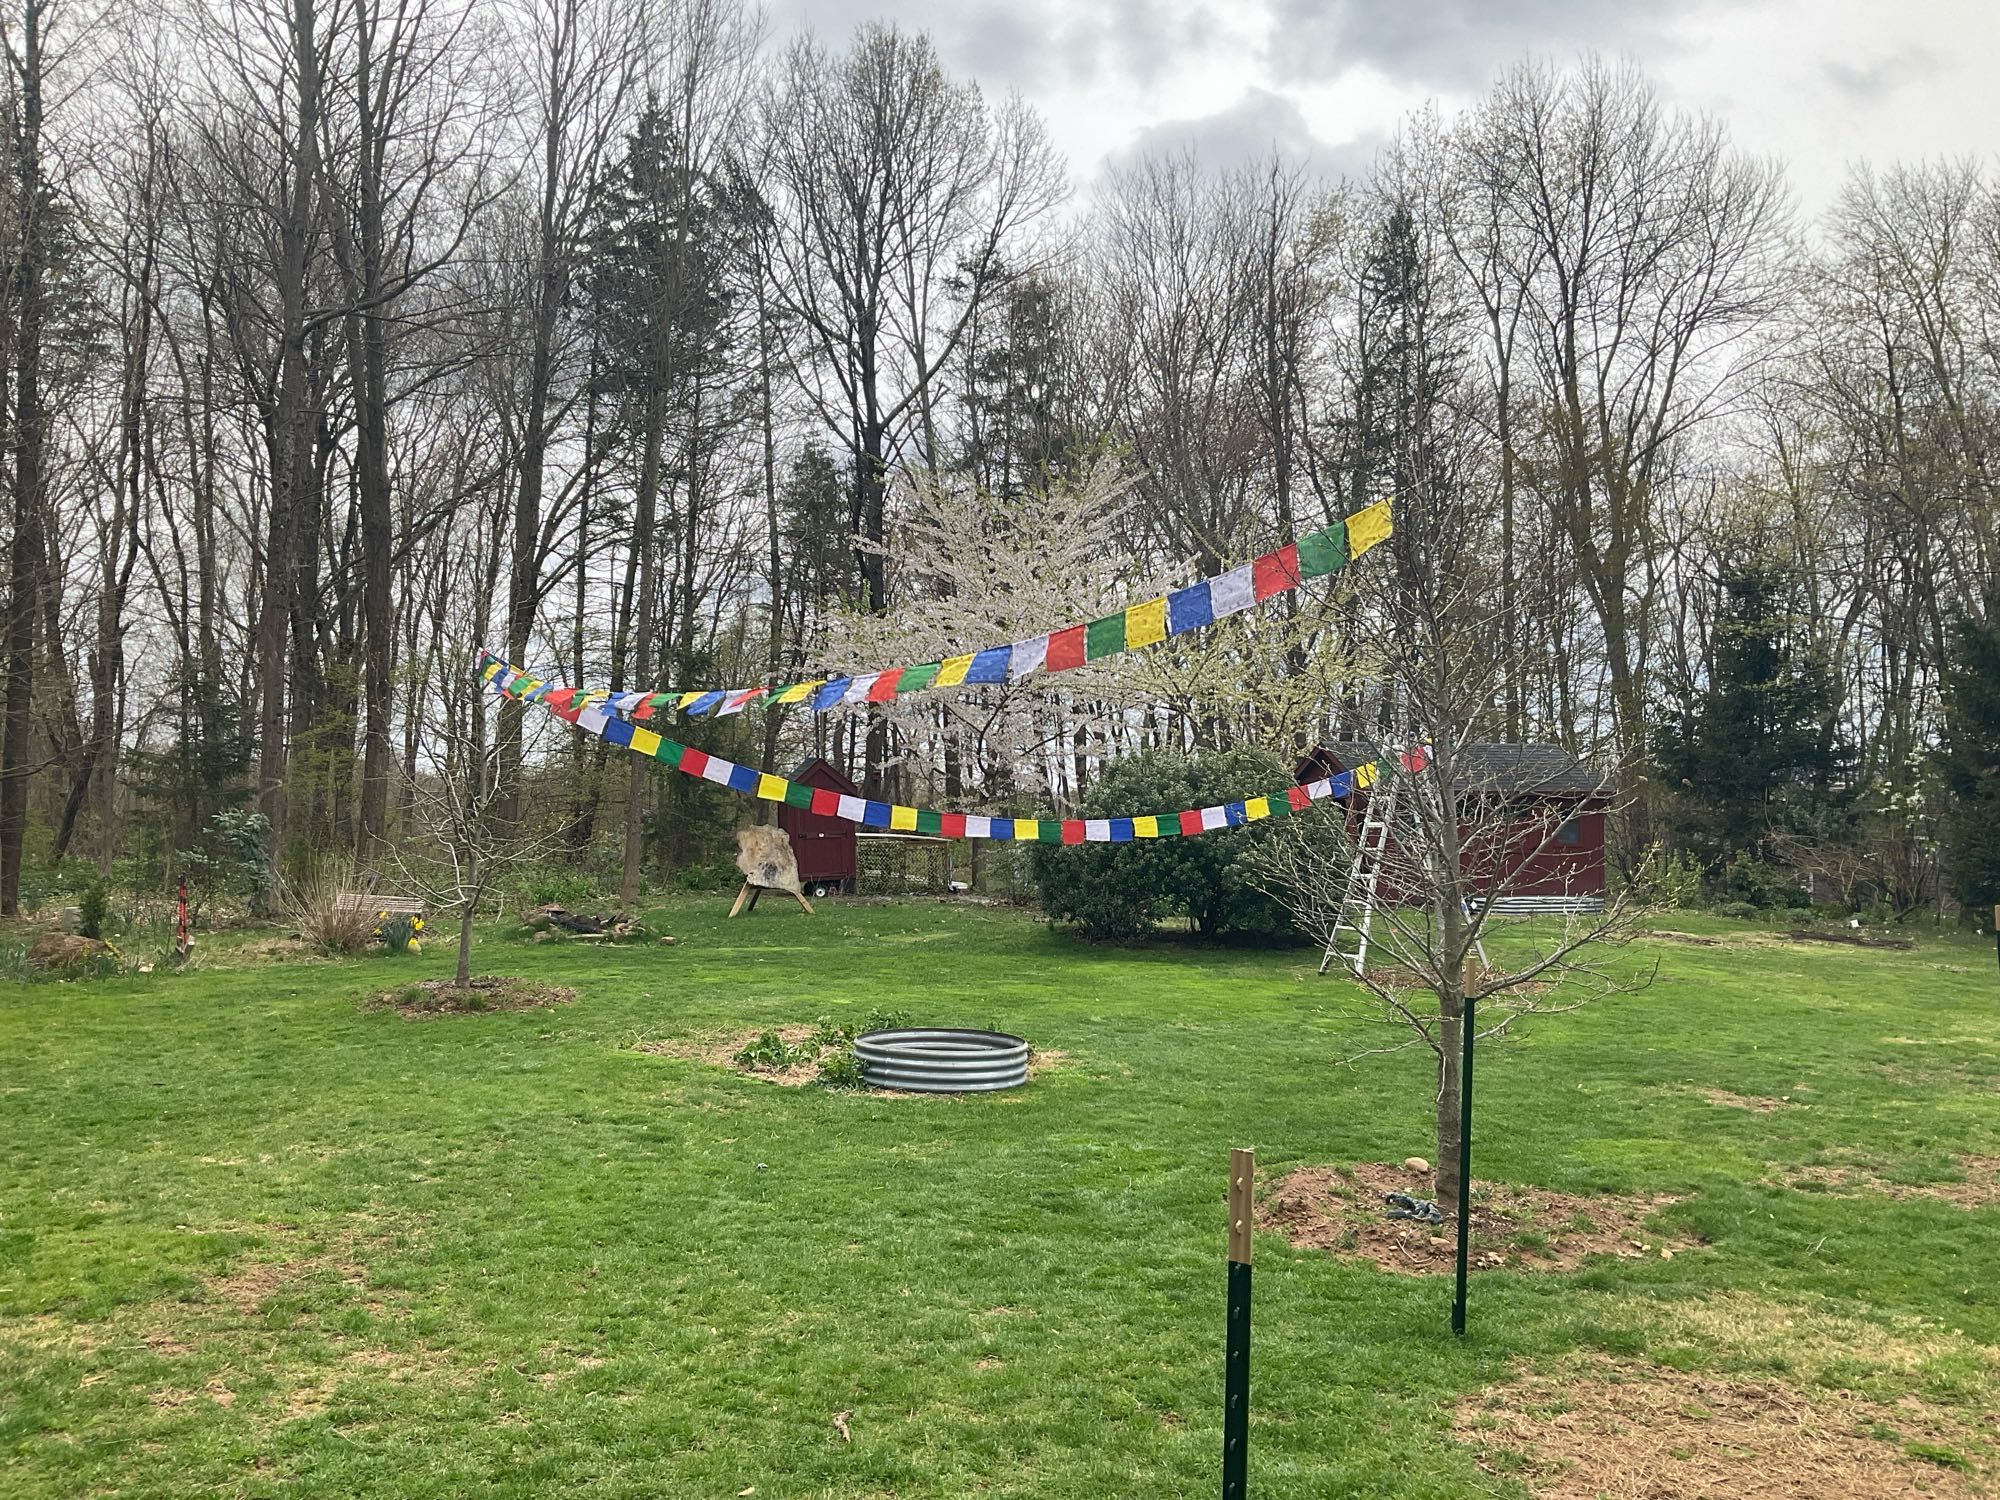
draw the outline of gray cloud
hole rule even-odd
[[[930,35],[946,65],[958,74],[975,78],[990,95],[1015,90],[1032,97],[1054,72],[1084,86],[1110,75],[1120,75],[1150,86],[1171,66],[1211,45],[1217,29],[1214,13],[1204,4],[1162,6],[1154,0],[981,0],[949,5],[925,5],[913,0],[776,0],[768,9],[771,32],[781,40],[807,26],[831,47],[843,47],[861,22],[878,19]]]
[[[1699,0],[1656,0],[1644,6],[1629,0],[1436,0],[1420,5],[1404,0],[1275,0],[1267,60],[1277,77],[1288,80],[1325,79],[1346,66],[1365,62],[1396,79],[1446,87],[1481,88],[1523,53],[1551,53],[1563,58],[1582,50],[1644,49],[1652,58],[1673,47],[1667,26],[1677,13],[1693,10]]]
[[[1876,103],[1886,95],[1910,83],[1921,81],[1937,72],[1941,59],[1924,48],[1909,47],[1869,63],[1851,63],[1841,60],[1830,60],[1822,64],[1822,72],[1849,104],[1863,105]]]
[[[1109,157],[1116,164],[1145,155],[1191,148],[1204,163],[1219,168],[1234,167],[1267,155],[1274,149],[1288,157],[1310,157],[1323,149],[1294,101],[1253,86],[1233,105],[1210,115],[1164,121],[1141,130],[1127,145]]]
[[[1262,159],[1273,151],[1330,176],[1363,177],[1387,135],[1373,132],[1346,142],[1330,143],[1316,136],[1296,103],[1282,95],[1253,85],[1231,106],[1209,115],[1168,120],[1143,129],[1124,146],[1108,154],[1107,165],[1122,165],[1150,153],[1190,149],[1206,166],[1227,169]]]

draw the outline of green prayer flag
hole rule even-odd
[[[907,667],[903,671],[898,682],[897,689],[898,694],[921,690],[930,686],[940,670],[942,663],[934,661],[930,663]]]
[[[941,814],[934,810],[918,809],[916,820],[916,833],[936,836],[941,833]]]
[[[1085,661],[1092,661],[1123,652],[1126,648],[1126,616],[1121,612],[1089,622],[1085,632]]]
[[[1325,576],[1339,570],[1347,560],[1347,539],[1345,522],[1300,537],[1298,541],[1298,559],[1301,579],[1307,579]]]

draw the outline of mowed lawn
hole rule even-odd
[[[443,943],[421,959],[262,964],[216,952],[197,974],[0,988],[0,1495],[157,1495],[1142,1497],[1214,1495],[1220,1439],[1225,1164],[1230,1146],[1255,1145],[1266,1180],[1288,1166],[1430,1155],[1426,1055],[1338,1059],[1388,1038],[1305,952],[1088,948],[1012,910],[826,903],[816,919],[774,902],[734,923],[706,896],[655,913],[679,946],[607,949],[483,938],[481,966],[575,985],[580,1000],[555,1010],[410,1019],[364,1007],[368,995],[447,969]],[[1692,1369],[1753,1369],[1797,1384],[1990,1412],[2000,1321],[2000,1207],[1778,1186],[1808,1165],[1861,1167],[1896,1183],[1952,1180],[1961,1154],[2000,1156],[2000,986],[1990,945],[1930,936],[1912,954],[1784,944],[1737,922],[1676,919],[1726,944],[1644,943],[1619,962],[1659,970],[1650,989],[1526,1026],[1481,1053],[1475,1176],[1569,1190],[1681,1194],[1657,1224],[1708,1243],[1673,1258],[1606,1259],[1572,1275],[1479,1274],[1467,1339],[1448,1335],[1449,1285],[1257,1241],[1251,1492],[1266,1497],[1523,1495],[1520,1478],[1485,1471],[1451,1429],[1453,1406],[1485,1386],[1589,1352]],[[634,1042],[863,1014],[882,1006],[937,1024],[998,1025],[1063,1056],[1021,1093],[960,1101],[785,1089]],[[1790,1102],[1766,1112],[1717,1105],[1701,1089]],[[1789,1323],[1847,1330],[1792,1350]],[[1991,1456],[1968,1450],[1933,1457],[1990,1474]]]

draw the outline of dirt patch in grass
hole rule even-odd
[[[1991,1465],[1993,1430],[1910,1395],[1882,1404],[1845,1391],[1818,1389],[1809,1394],[1775,1378],[1727,1376],[1596,1358],[1475,1394],[1456,1407],[1453,1426],[1461,1439],[1476,1446],[1482,1468],[1523,1478],[1536,1495],[1552,1500],[1789,1500],[1838,1496],[1848,1500],[1899,1500],[1914,1495],[1956,1497],[1988,1494],[1978,1476]]]
[[[1284,1236],[1294,1245],[1367,1260],[1384,1269],[1413,1274],[1439,1274],[1455,1269],[1455,1229],[1452,1205],[1444,1205],[1444,1223],[1432,1224],[1389,1218],[1384,1195],[1394,1191],[1422,1200],[1434,1195],[1434,1174],[1385,1163],[1366,1163],[1344,1168],[1306,1167],[1282,1176],[1257,1204],[1259,1226]],[[1472,1186],[1470,1255],[1473,1267],[1557,1272],[1578,1269],[1589,1257],[1664,1258],[1697,1246],[1698,1240],[1647,1230],[1645,1221],[1677,1198],[1569,1194],[1546,1189],[1477,1182]]]
[[[818,1027],[807,1024],[790,1025],[744,1031],[700,1033],[690,1037],[637,1041],[632,1049],[643,1053],[686,1059],[734,1071],[788,1087],[799,1087],[816,1081],[818,1074],[817,1051],[810,1046]],[[740,1056],[768,1032],[774,1034],[793,1057],[783,1068],[740,1061]]]
[[[1729,946],[1728,939],[1661,929],[1647,929],[1639,934],[1642,938],[1705,947],[1720,947]]]
[[[1719,1107],[1737,1109],[1760,1114],[1798,1107],[1799,1102],[1788,1097],[1778,1098],[1767,1096],[1745,1096],[1716,1087],[1700,1087],[1693,1091],[1709,1103]]]
[[[392,1009],[407,1017],[427,1017],[436,1015],[529,1010],[572,1003],[578,996],[572,987],[545,984],[510,976],[478,976],[462,987],[449,978],[419,981],[373,996],[368,1005],[374,1009]]]
[[[1870,1168],[1857,1165],[1816,1165],[1788,1169],[1782,1178],[1772,1180],[1775,1185],[1836,1196],[1856,1196],[1870,1192],[1901,1201],[1926,1200],[1941,1202],[1969,1210],[2000,1203],[2000,1157],[1964,1155],[1957,1158],[1960,1180],[1913,1183],[1893,1181]]]

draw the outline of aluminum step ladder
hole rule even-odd
[[[1387,851],[1399,801],[1401,777],[1393,775],[1368,798],[1341,901],[1317,972],[1324,976],[1336,961],[1357,977],[1364,973],[1383,861]]]
[[[1323,977],[1338,959],[1340,966],[1358,978],[1364,973],[1384,861],[1396,821],[1403,777],[1392,773],[1368,799],[1341,902],[1317,972]],[[1482,966],[1490,966],[1481,938],[1475,932],[1473,944]],[[1461,911],[1469,927],[1473,923],[1469,904],[1461,898]]]

